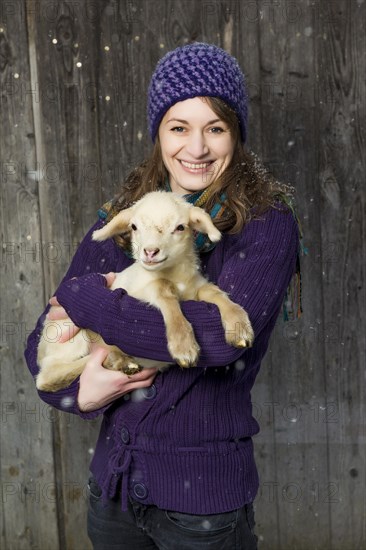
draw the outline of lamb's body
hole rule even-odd
[[[151,282],[163,279],[169,280],[176,285],[178,295],[180,300],[195,300],[197,295],[198,288],[207,283],[207,281],[191,263],[185,257],[182,262],[176,269],[172,268],[167,272],[161,271],[149,272],[145,270],[142,272],[140,264],[134,264],[122,272],[117,274],[116,278],[110,289],[113,290],[120,288],[125,289],[128,294],[142,301],[150,302],[150,295],[149,286]]]
[[[173,361],[184,367],[194,366],[198,360],[199,350],[192,328],[181,312],[179,300],[201,300],[214,303],[219,306],[227,342],[237,347],[245,347],[251,345],[254,336],[247,314],[240,306],[230,301],[227,295],[201,275],[193,238],[193,230],[206,233],[214,243],[222,237],[206,212],[189,204],[181,198],[171,193],[153,192],[145,196],[132,207],[121,212],[100,230],[94,232],[93,239],[102,240],[130,230],[133,255],[136,261],[133,265],[117,275],[111,289],[123,288],[131,296],[159,308],[165,321],[169,351]],[[65,343],[51,342],[44,336],[55,323],[46,320],[38,352],[39,374],[37,378],[37,388],[47,391],[55,391],[67,386],[82,372],[89,357],[91,343],[97,341],[111,352],[103,366],[131,373],[139,365],[144,367],[159,366],[164,367],[169,364],[142,358],[131,358],[114,346],[109,346],[95,333],[83,329],[70,341]]]

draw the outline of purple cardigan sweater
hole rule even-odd
[[[201,256],[202,272],[247,310],[255,333],[255,343],[249,350],[236,349],[226,344],[218,310],[215,305],[194,301],[182,302],[183,313],[192,324],[201,352],[198,367],[183,370],[176,365],[157,375],[152,386],[131,393],[98,410],[88,413],[81,412],[77,405],[78,379],[67,388],[55,393],[39,392],[40,398],[52,406],[88,419],[104,414],[102,426],[90,468],[102,490],[104,499],[113,498],[121,489],[123,510],[127,505],[127,495],[144,504],[155,504],[160,508],[195,514],[213,514],[232,510],[254,500],[258,487],[258,476],[253,454],[252,436],[259,432],[258,422],[253,418],[250,393],[281,307],[286,289],[294,272],[299,242],[298,226],[290,210],[284,205],[281,210],[270,209],[258,219],[251,220],[238,235],[225,235],[212,251]],[[132,263],[112,239],[101,243],[91,241],[91,233],[104,224],[99,220],[90,230],[80,245],[64,278],[55,294],[75,324],[99,333],[107,343],[116,345],[129,354],[170,362],[162,316],[159,311],[127,295],[123,289],[110,291],[100,273],[121,271]],[[47,307],[28,339],[25,355],[28,366],[34,377],[38,371],[36,360],[37,347]]]

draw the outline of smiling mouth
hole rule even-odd
[[[202,170],[207,168],[215,161],[210,161],[203,163],[191,163],[186,161],[180,160],[179,161],[184,167],[189,169],[192,170]]]
[[[146,266],[151,266],[158,265],[166,261],[167,257],[166,257],[161,260],[150,261],[142,260],[142,263]]]

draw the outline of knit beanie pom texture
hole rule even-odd
[[[220,98],[224,101],[236,112],[239,123],[242,142],[246,141],[247,134],[248,100],[244,76],[236,59],[230,55],[224,50],[214,45],[198,42],[177,48],[164,56],[158,63],[151,80],[148,92],[148,112],[149,130],[152,140],[155,140],[161,120],[170,107],[176,103],[190,98],[207,96]]]

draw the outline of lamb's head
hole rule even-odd
[[[214,226],[210,217],[205,211],[188,203],[182,198],[170,192],[157,191],[149,193],[136,202],[133,206],[118,213],[107,225],[93,233],[93,240],[102,241],[119,234],[130,231],[132,254],[135,260],[141,262],[144,268],[151,270],[157,270],[170,267],[190,255],[194,253],[193,235],[195,231],[206,234],[213,243],[220,240],[221,234]]]

